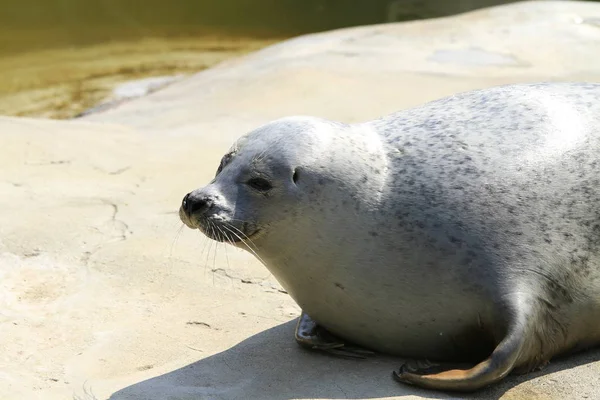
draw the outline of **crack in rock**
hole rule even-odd
[[[121,226],[116,228],[121,231],[121,235],[120,238],[121,240],[125,240],[133,233],[129,227],[128,224],[123,221],[124,220],[117,219],[117,216],[119,212],[119,208],[117,204],[115,203],[110,202],[106,204],[108,204],[113,208],[113,212],[111,218],[112,223],[116,225],[120,225]]]
[[[104,241],[92,249],[93,250],[86,251],[82,254],[81,259],[82,263],[86,266],[88,266],[89,262],[93,255],[100,251],[104,246],[108,244],[127,240],[128,237],[133,234],[133,233],[128,224],[122,220],[118,218],[119,207],[116,203],[104,200],[103,199],[103,204],[110,206],[112,208],[112,212],[108,222],[118,232],[116,236],[113,236],[109,239]],[[111,232],[106,232],[99,228],[95,227],[103,236],[107,236],[111,235]]]
[[[56,165],[71,164],[72,160],[51,160],[53,161],[43,162],[25,162],[25,165],[41,166]]]
[[[198,321],[190,321],[186,322],[186,325],[195,325],[207,327],[212,329],[212,326],[209,324],[204,322]]]
[[[131,166],[127,166],[113,171],[108,172],[109,175],[118,175],[122,173],[127,171],[127,170],[131,169]]]
[[[111,171],[97,166],[93,166],[94,169],[103,173],[105,173],[109,175],[119,175],[131,169],[132,168],[131,166],[127,166]]]
[[[242,278],[235,276],[231,275],[229,272],[222,268],[215,268],[210,270],[211,272],[245,284],[251,284],[260,286],[264,288],[271,289],[267,291],[275,291],[286,294],[288,293],[284,290],[278,285],[264,279],[258,278]]]

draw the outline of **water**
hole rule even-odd
[[[351,26],[443,16],[481,7],[513,2],[502,0],[168,0],[0,0],[0,114],[57,118],[70,118],[100,103],[108,101],[116,86],[130,80],[194,73],[222,61],[263,47],[290,36]],[[495,56],[474,51],[468,55],[472,61],[511,62]],[[437,54],[442,61],[451,62],[460,54]]]
[[[36,49],[46,49],[50,47],[83,46],[110,41],[154,37],[196,37],[209,33],[246,36],[280,37],[350,26],[441,16],[485,6],[511,2],[499,0],[256,0],[0,0],[0,55]]]

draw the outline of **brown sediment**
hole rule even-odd
[[[200,37],[196,38],[180,38],[148,39],[107,43],[76,48],[62,48],[13,54],[0,58],[0,115],[39,117],[62,119],[73,117],[109,97],[113,88],[118,84],[129,80],[157,76],[183,74],[191,74],[213,66],[220,62],[264,47],[277,41],[276,39]]]

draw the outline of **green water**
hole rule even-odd
[[[128,80],[154,76],[193,73],[294,35],[351,26],[437,17],[516,1],[506,0],[0,0],[0,114],[38,117],[69,118],[93,106],[109,96],[115,85]]]
[[[23,51],[52,47],[81,46],[103,42],[153,37],[192,37],[209,33],[214,34],[273,37],[286,36],[350,26],[440,16],[485,6],[511,2],[498,0],[279,0],[17,0],[0,0],[0,55]]]

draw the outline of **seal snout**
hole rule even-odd
[[[185,195],[181,203],[181,206],[179,210],[179,215],[182,222],[190,228],[195,229],[201,228],[203,224],[202,221],[206,219],[209,212],[214,206],[215,200],[208,194],[198,191],[194,191]]]
[[[189,218],[190,217],[195,214],[202,214],[209,210],[213,206],[214,202],[210,197],[204,194],[199,194],[191,192],[184,196],[182,203],[182,208]]]

